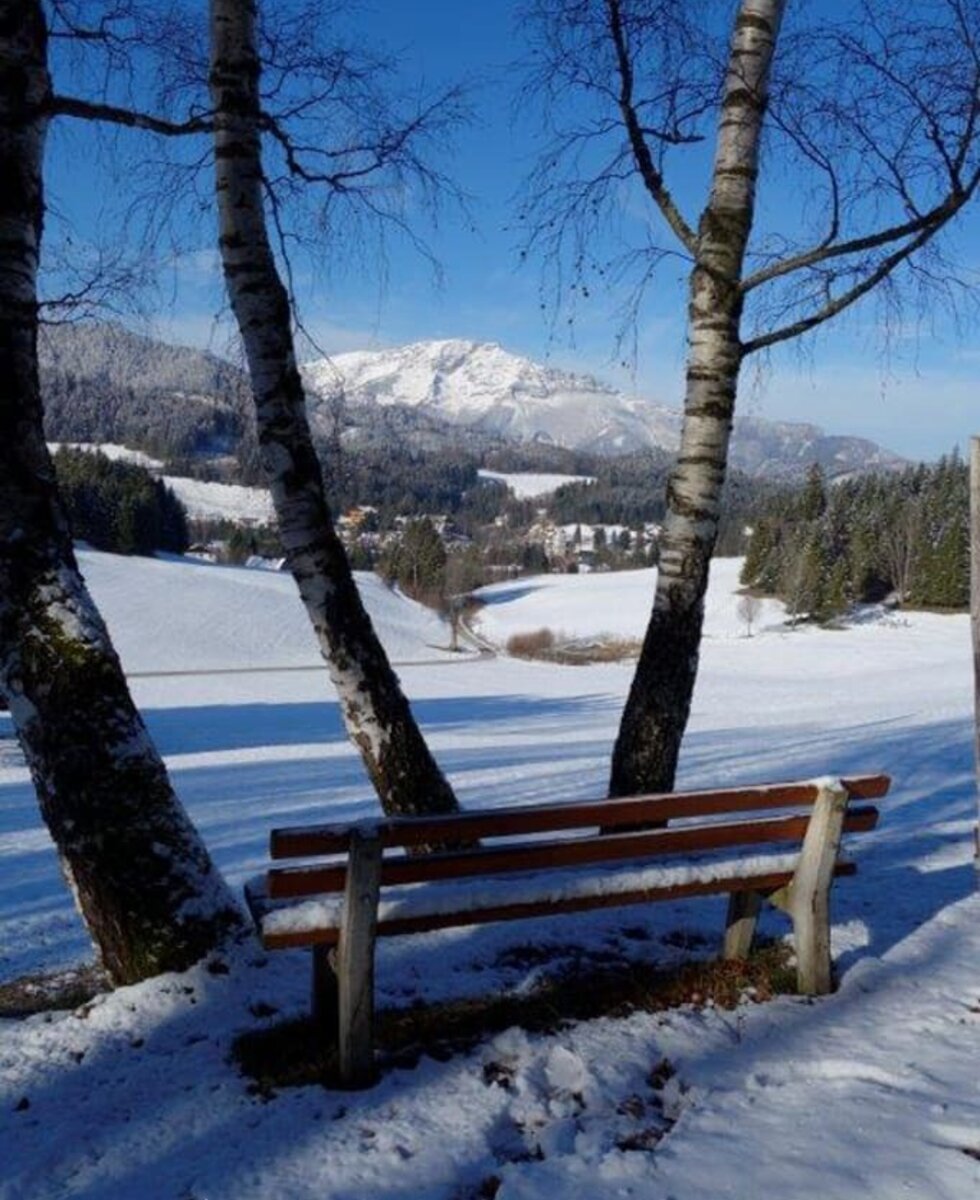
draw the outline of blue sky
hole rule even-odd
[[[436,230],[421,229],[444,270],[438,285],[428,264],[407,246],[391,243],[384,271],[369,262],[327,274],[311,264],[299,264],[297,289],[304,319],[322,348],[332,353],[430,338],[460,337],[499,342],[512,351],[568,368],[586,370],[655,401],[679,406],[683,393],[685,265],[676,259],[663,264],[639,314],[636,362],[625,366],[615,350],[622,290],[595,289],[569,326],[565,311],[555,316],[536,261],[520,264],[515,198],[540,146],[538,119],[530,111],[514,112],[518,76],[508,68],[527,51],[513,0],[471,5],[445,0],[370,0],[351,21],[360,34],[393,54],[405,83],[423,80],[432,88],[462,79],[470,83],[473,120],[447,149],[442,163],[470,196],[468,215],[447,208]],[[777,419],[813,421],[831,432],[864,435],[910,457],[934,457],[980,430],[980,335],[975,325],[956,332],[945,320],[914,314],[884,328],[879,307],[872,299],[805,342],[776,351],[766,363],[747,362],[739,395],[739,411]],[[203,210],[193,222],[183,221],[180,250],[159,294],[148,301],[151,330],[171,339],[221,350],[227,345],[228,327],[214,247],[212,216]],[[77,127],[59,131],[51,144],[49,183],[56,204],[84,235],[118,217],[104,169],[86,149],[86,132]],[[975,257],[980,288],[980,213],[976,206],[957,229],[957,244]],[[678,177],[677,189],[695,223],[703,168],[696,163]],[[654,220],[640,194],[624,195],[626,231],[635,233]]]

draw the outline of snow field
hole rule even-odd
[[[637,571],[567,575],[543,575],[492,585],[477,593],[486,606],[480,610],[474,622],[481,635],[503,647],[511,636],[547,628],[568,638],[613,637],[641,641],[651,611],[656,579],[655,569]],[[718,559],[712,564],[705,625],[706,638],[729,638],[745,636],[745,625],[738,616],[738,575],[741,559]],[[776,625],[782,627],[786,616],[781,602],[762,599],[760,613],[754,624],[754,633]]]
[[[726,1012],[691,1007],[580,1024],[546,1036],[509,1030],[465,1055],[391,1072],[370,1092],[344,1095],[310,1087],[257,1098],[228,1060],[235,1032],[306,1011],[310,969],[304,952],[237,951],[225,976],[200,968],[107,995],[79,1013],[0,1022],[0,1192],[1,1200],[356,1200],[469,1200],[494,1176],[499,1200],[705,1199],[974,1200],[980,1181],[980,912],[970,845],[976,810],[972,757],[972,682],[968,619],[920,614],[878,619],[841,631],[785,630],[773,605],[748,640],[736,617],[735,564],[719,563],[713,568],[706,640],[680,783],[701,786],[888,770],[896,779],[877,830],[854,841],[860,874],[835,886],[833,948],[843,985],[835,996],[813,1003],[789,998]],[[291,581],[265,573],[84,554],[83,565],[133,678],[134,691],[181,795],[221,868],[236,886],[264,867],[269,827],[371,815],[376,809],[323,671],[217,672],[317,662],[292,614]],[[429,614],[392,593],[367,597],[388,649],[432,661],[399,669],[430,742],[465,805],[600,796],[630,672],[628,664],[569,667],[507,659],[458,659],[430,650]],[[666,961],[719,946],[724,900],[701,900],[384,940],[378,950],[380,1002],[403,1004],[532,987],[546,965],[592,952]],[[0,978],[79,960],[88,952],[4,715],[0,721]],[[494,641],[541,624],[590,637],[620,619],[624,630],[641,629],[653,594],[651,574],[519,580],[483,611]],[[145,677],[140,671],[193,670],[199,663],[210,673]],[[785,933],[785,920],[769,915],[766,930]],[[653,1072],[666,1058],[676,1073]]]
[[[552,473],[504,473],[481,469],[477,474],[482,478],[501,482],[512,491],[517,499],[530,499],[543,498],[552,494],[565,484],[594,482],[594,477]]]
[[[266,525],[275,523],[275,514],[270,493],[266,489],[239,485],[197,480],[179,476],[163,475],[163,481],[182,503],[190,519],[223,519],[248,525]]]
[[[215,565],[170,558],[131,558],[86,551],[80,553],[80,566],[106,619],[127,672],[224,670],[317,667],[322,663],[313,634],[291,575]],[[434,612],[387,588],[376,575],[358,574],[358,585],[372,619],[380,630],[392,662],[449,659],[447,627]]]

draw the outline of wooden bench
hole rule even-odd
[[[817,995],[831,990],[829,891],[834,876],[854,874],[855,864],[839,859],[841,835],[873,830],[879,814],[874,806],[848,804],[885,796],[890,780],[883,775],[709,791],[468,811],[448,816],[392,819],[271,831],[271,858],[328,860],[273,868],[245,889],[266,949],[312,946],[314,954],[314,1014],[338,1023],[341,1078],[353,1087],[373,1078],[373,967],[375,937],[719,893],[730,894],[724,949],[726,959],[748,956],[763,898],[789,914],[793,924],[800,992]],[[462,847],[437,853],[419,852],[432,845]]]

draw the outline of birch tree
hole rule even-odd
[[[293,338],[290,298],[278,268],[269,233],[266,204],[278,217],[277,194],[263,168],[262,133],[267,130],[285,153],[287,174],[301,186],[321,186],[334,195],[357,187],[364,178],[383,177],[388,167],[397,170],[402,154],[425,123],[425,113],[356,147],[304,152],[293,141],[287,127],[262,110],[262,74],[255,0],[210,0],[210,88],[213,113],[215,177],[219,220],[219,244],[228,294],[245,349],[255,402],[260,458],[274,504],[282,546],[337,692],[348,732],[357,747],[386,812],[396,815],[454,811],[458,806],[453,791],[431,755],[362,602],[326,501],[321,467],[312,444]]]
[[[635,312],[646,286],[669,261],[683,261],[688,272],[687,361],[681,445],[667,488],[667,509],[653,609],[612,756],[610,792],[614,795],[671,789],[696,681],[710,558],[714,547],[741,368],[749,357],[816,330],[874,292],[888,301],[900,297],[899,283],[947,298],[965,281],[942,251],[941,236],[976,195],[980,179],[980,8],[975,0],[943,0],[921,7],[856,2],[831,13],[789,0],[750,0],[721,4],[658,0],[533,0],[526,9],[537,55],[530,88],[547,101],[552,140],[527,191],[528,243],[579,297],[594,289],[593,275],[631,278],[630,309]],[[646,239],[613,263],[598,261],[594,236],[638,196],[650,212]],[[780,215],[800,196],[791,220],[757,227],[755,204],[768,175],[789,164],[799,176],[775,207]],[[691,153],[710,179],[700,215],[692,220],[673,183],[677,157]],[[714,153],[709,162],[702,151],[713,130]]]
[[[973,658],[974,698],[974,762],[978,804],[978,822],[974,832],[975,840],[975,855],[974,862],[977,875],[977,886],[980,887],[980,437],[973,436],[970,445],[970,591],[971,635]]]
[[[0,681],[62,869],[111,979],[119,984],[190,965],[240,925],[239,912],[172,789],[163,764],[134,705],[109,635],[79,572],[43,431],[37,360],[38,304],[37,279],[44,219],[43,160],[48,123],[65,99],[54,93],[47,62],[48,29],[40,0],[0,0],[0,357]]]

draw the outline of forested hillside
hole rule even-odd
[[[54,442],[112,442],[143,450],[185,474],[211,474],[217,469],[241,482],[258,480],[247,380],[234,365],[215,355],[183,347],[173,347],[110,323],[46,327],[38,340],[46,436]]]
[[[151,554],[158,549],[181,554],[188,546],[188,528],[184,508],[163,482],[141,467],[125,462],[111,461],[104,455],[78,451],[63,447],[53,456],[60,492],[67,510],[73,537],[99,549],[125,554]]]
[[[792,613],[824,621],[843,611],[852,602],[879,601],[891,595],[897,603],[919,608],[958,609],[969,604],[969,513],[967,468],[956,452],[933,465],[917,465],[897,474],[873,475],[841,482],[828,487],[818,467],[812,470],[805,488],[794,496],[788,492],[758,507],[754,515],[742,583],[785,600]]]

